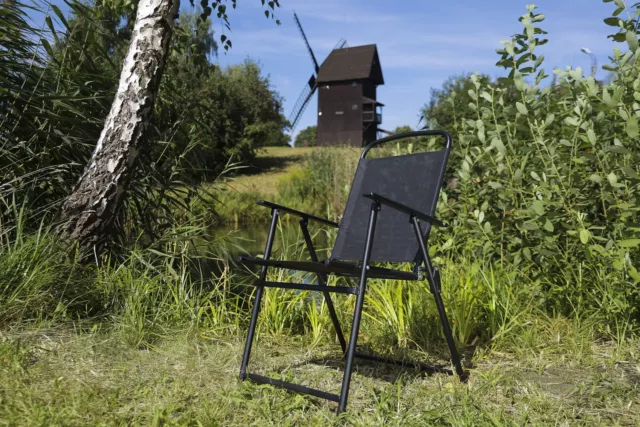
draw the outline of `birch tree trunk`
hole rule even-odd
[[[72,240],[78,242],[84,251],[100,251],[108,235],[131,179],[136,158],[151,116],[167,57],[174,24],[179,8],[179,0],[141,0],[138,5],[137,14],[129,49],[123,65],[117,93],[94,152],[84,172],[72,192],[61,207],[62,233]]]

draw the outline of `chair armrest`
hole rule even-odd
[[[443,227],[447,227],[447,224],[431,216],[402,204],[389,199],[385,197],[379,195],[375,193],[370,193],[368,194],[363,194],[364,197],[372,200],[378,203],[383,204],[392,208],[396,210],[407,214],[412,217],[415,217],[436,226]]]
[[[319,217],[296,210],[264,200],[258,200],[256,204],[280,211],[295,215],[307,220],[312,220],[328,225],[338,228],[339,224],[324,218]]]

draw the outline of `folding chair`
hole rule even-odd
[[[377,140],[365,147],[361,156],[344,213],[340,224],[312,215],[262,200],[257,203],[270,208],[272,213],[271,222],[263,258],[239,257],[242,264],[262,266],[259,275],[254,284],[257,288],[248,334],[240,369],[240,380],[248,378],[256,382],[268,384],[338,402],[338,415],[346,409],[354,358],[358,358],[400,365],[416,365],[426,372],[438,372],[454,375],[450,369],[394,360],[358,352],[356,347],[368,278],[380,278],[402,280],[421,280],[424,271],[434,297],[455,370],[462,381],[466,381],[466,374],[461,365],[440,293],[441,288],[439,270],[431,264],[426,244],[432,226],[447,226],[433,217],[451,146],[451,136],[443,131],[427,130],[399,134]],[[248,365],[264,287],[271,287],[322,292],[345,359],[345,366],[341,390],[339,395],[247,372]],[[278,218],[283,213],[300,216],[300,224],[311,261],[283,261],[270,259]],[[440,151],[371,159],[366,157],[372,147],[388,142],[414,137],[435,135],[445,137],[445,148]],[[318,260],[307,225],[310,220],[338,228],[338,235],[330,258],[323,261]],[[330,293],[352,294],[357,296],[350,337],[347,344],[337,317]],[[272,282],[266,280],[268,267],[316,273],[318,284],[307,284]],[[359,277],[359,287],[327,286],[327,275]],[[412,271],[408,272],[373,266],[371,262],[413,263]]]

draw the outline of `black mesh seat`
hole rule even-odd
[[[440,278],[438,268],[432,266],[427,249],[427,243],[431,227],[447,225],[433,217],[451,146],[451,137],[444,131],[418,131],[390,136],[371,143],[363,150],[342,219],[341,224],[266,201],[257,202],[272,210],[272,219],[263,258],[240,257],[239,261],[244,264],[260,266],[261,270],[257,280],[254,306],[240,371],[240,378],[274,385],[338,402],[338,413],[346,409],[354,357],[397,364],[404,363],[356,352],[356,347],[367,282],[371,278],[403,280],[423,280],[423,275],[428,281],[436,303],[456,374],[464,380],[466,375],[462,368],[440,294]],[[264,287],[277,287],[289,289],[322,291],[346,361],[340,396],[247,372],[248,363]],[[270,256],[279,215],[284,213],[300,216],[300,224],[311,261],[271,260]],[[433,135],[445,137],[445,148],[439,151],[372,159],[366,157],[373,146],[412,137]],[[307,226],[310,220],[338,228],[337,238],[329,260],[318,260]],[[331,292],[358,295],[348,344],[343,334],[330,296]],[[315,273],[319,284],[307,284],[272,282],[266,280],[268,268],[279,268]],[[327,286],[327,275],[333,275],[358,278],[358,287]],[[410,272],[372,266],[371,262],[412,263],[413,267]],[[412,364],[428,371],[454,374],[448,369],[418,364]]]

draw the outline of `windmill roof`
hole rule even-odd
[[[321,83],[367,79],[373,80],[377,84],[384,84],[380,62],[378,57],[377,48],[375,44],[360,46],[350,47],[333,50],[322,64],[318,73],[317,82]]]

